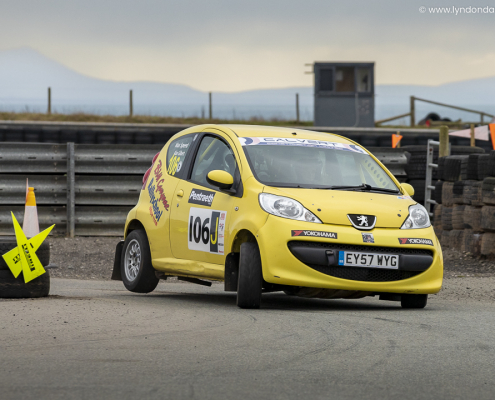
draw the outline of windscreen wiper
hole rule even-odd
[[[374,187],[368,184],[363,183],[363,184],[355,186],[336,186],[322,187],[319,189],[338,190],[356,190],[375,191],[379,191],[389,193],[399,193],[399,189],[391,189]]]

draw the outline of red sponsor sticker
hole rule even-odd
[[[401,245],[406,244],[425,245],[433,246],[433,242],[431,239],[417,238],[398,238],[399,242]]]
[[[291,232],[291,236],[317,237],[332,239],[337,239],[337,233],[333,232],[316,231],[310,230],[292,230]]]

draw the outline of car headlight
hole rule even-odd
[[[426,228],[430,226],[431,224],[429,216],[425,208],[421,204],[417,204],[409,207],[409,216],[402,225],[401,229],[413,229]]]
[[[290,198],[269,194],[262,193],[259,196],[260,205],[263,210],[270,214],[286,218],[308,222],[323,223],[314,214],[302,206],[302,204],[297,201]]]

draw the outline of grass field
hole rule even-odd
[[[0,112],[0,121],[12,120],[19,121],[42,121],[65,122],[95,122],[118,123],[137,123],[160,124],[182,124],[195,125],[208,123],[227,124],[242,124],[263,125],[286,126],[313,126],[313,122],[302,121],[298,122],[294,120],[266,120],[257,118],[253,118],[248,120],[231,120],[192,118],[163,117],[142,115],[136,115],[132,117],[126,116],[100,115],[95,115],[82,113],[68,114],[64,114],[28,113]]]

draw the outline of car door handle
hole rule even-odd
[[[182,189],[177,192],[177,197],[183,197],[184,193],[184,192]]]

